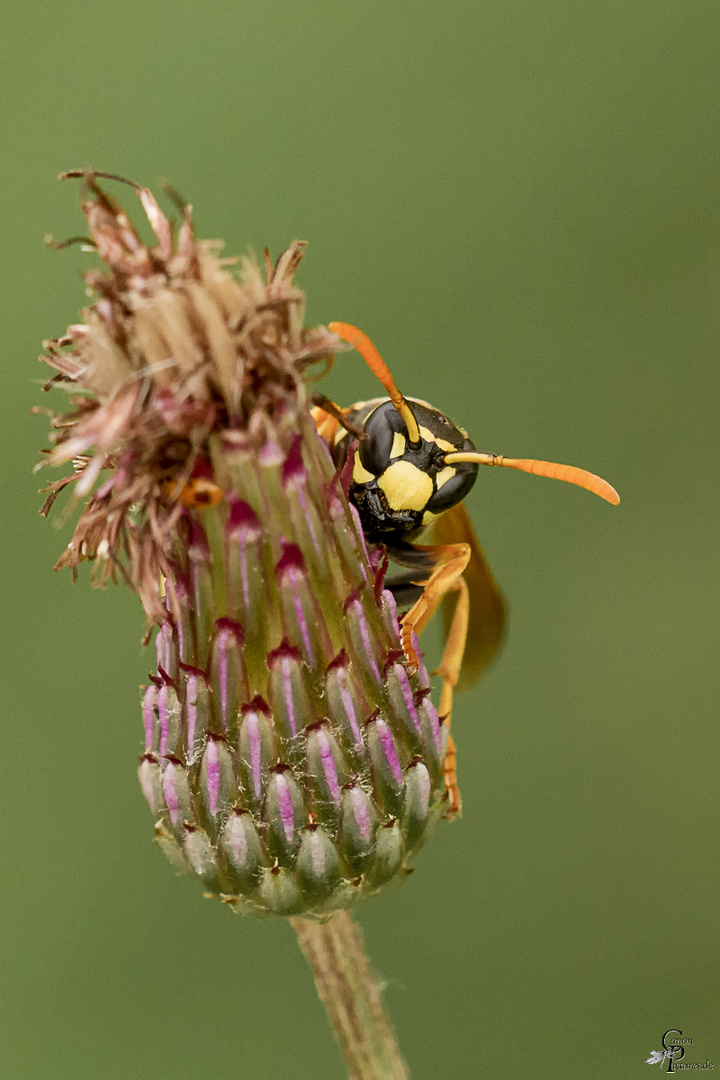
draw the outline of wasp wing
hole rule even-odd
[[[431,527],[432,541],[436,544],[443,545],[464,542],[471,547],[471,557],[463,576],[468,586],[470,606],[467,642],[460,678],[457,690],[470,689],[495,657],[503,638],[505,623],[505,602],[485,558],[464,504],[461,502],[438,517]],[[450,593],[443,602],[442,608],[445,636],[449,633],[456,601],[456,597]]]

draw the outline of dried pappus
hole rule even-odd
[[[148,189],[135,186],[157,241],[144,245],[122,207],[99,186],[99,174],[84,172],[84,213],[103,269],[85,274],[95,301],[42,358],[58,372],[51,381],[78,388],[69,412],[54,418],[55,437],[48,463],[74,462],[74,474],[52,484],[44,513],[67,484],[87,501],[59,567],[92,560],[96,582],[122,577],[136,590],[157,633],[157,670],[142,702],[145,741],[139,779],[155,818],[158,841],[175,866],[192,869],[207,891],[239,910],[256,913],[324,915],[399,880],[444,807],[443,764],[448,736],[429,697],[428,677],[421,663],[416,674],[405,664],[393,597],[384,587],[384,565],[368,555],[360,522],[311,415],[306,378],[318,360],[329,365],[342,344],[334,332],[303,327],[303,295],[292,282],[305,246],[297,242],[262,269],[246,258],[235,276],[214,245],[195,239],[190,206],[184,206],[177,236]]]

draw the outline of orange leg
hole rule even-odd
[[[310,411],[319,435],[327,444],[331,446],[339,426],[339,420],[324,409],[319,406],[315,406]]]
[[[448,738],[444,766],[444,780],[448,798],[448,805],[444,817],[451,822],[461,813],[462,801],[457,782],[456,764],[457,760],[456,748],[452,734],[448,732]]]
[[[441,676],[443,680],[441,692],[439,713],[448,729],[448,740],[444,765],[444,778],[449,800],[446,818],[453,819],[461,812],[461,795],[457,784],[456,763],[456,747],[450,730],[454,689],[459,679],[465,648],[469,622],[469,592],[464,578],[459,577],[453,586],[459,593],[449,633],[440,665],[432,674]]]
[[[427,582],[422,595],[402,620],[401,629],[401,640],[408,662],[417,666],[417,656],[412,646],[412,634],[423,629],[448,593],[455,591],[459,593],[441,662],[434,674],[440,675],[443,681],[440,703],[440,714],[449,730],[451,719],[453,692],[459,678],[466,642],[469,620],[469,591],[462,575],[470,558],[471,550],[468,544],[458,544],[430,549],[435,557],[436,567]],[[451,819],[458,815],[461,809],[461,799],[456,777],[456,746],[449,733],[444,766],[444,774],[449,803],[446,816]]]
[[[363,430],[347,419],[353,408],[341,408],[323,395],[313,394],[311,399],[315,402],[310,411],[319,435],[331,448],[336,439],[339,427],[359,440],[366,437]]]
[[[418,658],[412,645],[412,635],[421,633],[437,609],[447,593],[458,588],[457,582],[461,577],[470,559],[471,549],[469,544],[462,543],[433,547],[414,545],[415,549],[430,556],[435,567],[427,581],[416,583],[424,585],[423,593],[407,614],[403,617],[401,625],[401,643],[408,662],[414,667],[419,666]]]

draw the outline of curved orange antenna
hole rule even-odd
[[[581,487],[599,496],[614,505],[619,504],[620,498],[616,490],[606,481],[598,476],[578,467],[532,459],[515,459],[487,453],[456,452],[445,455],[444,460],[447,465],[466,462],[506,467],[549,478],[555,478]]]
[[[330,322],[327,327],[344,340],[355,347],[386,390],[394,406],[401,415],[406,425],[410,444],[416,444],[421,440],[417,421],[408,403],[397,387],[388,368],[371,340],[360,330],[353,325],[341,322]]]

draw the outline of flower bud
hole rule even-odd
[[[221,823],[225,821],[236,796],[237,788],[232,755],[224,739],[210,736],[207,741],[201,761],[199,782],[206,819],[210,821],[209,830],[212,836],[217,836]]]
[[[340,888],[343,878],[343,867],[335,844],[321,826],[311,824],[304,830],[297,858],[297,869],[298,883],[309,904],[314,905],[322,904]]]
[[[60,566],[92,560],[99,583],[120,574],[135,588],[156,631],[157,670],[142,698],[143,750],[139,766],[140,785],[155,819],[155,837],[175,868],[185,868],[232,908],[262,915],[327,914],[404,878],[408,856],[418,849],[445,806],[443,759],[447,735],[431,702],[426,669],[411,670],[404,659],[394,596],[384,585],[386,561],[382,545],[367,545],[358,514],[347,502],[343,479],[314,423],[306,381],[316,360],[331,363],[340,341],[333,333],[302,327],[302,296],[292,279],[305,247],[297,242],[264,270],[246,259],[237,277],[218,261],[211,247],[196,240],[189,207],[176,237],[149,191],[139,189],[158,243],[145,245],[122,208],[100,188],[97,176],[87,171],[84,208],[91,237],[107,268],[87,278],[96,299],[85,313],[85,322],[51,345],[47,361],[84,392],[58,425],[50,463],[80,462],[71,479],[88,499]]]
[[[269,852],[284,865],[292,865],[300,844],[302,828],[306,820],[306,813],[302,790],[295,779],[289,766],[279,764],[272,772],[268,784],[264,812],[264,822],[267,827],[266,837]]]
[[[387,723],[380,716],[373,716],[366,726],[372,774],[376,796],[386,813],[396,816],[402,808],[404,789],[404,780],[397,747],[391,730]]]
[[[241,704],[247,700],[248,688],[243,653],[244,634],[240,625],[232,619],[222,618],[216,621],[210,661],[211,683],[215,716],[221,731],[232,739],[236,736],[238,715]]]
[[[266,794],[269,768],[278,761],[278,743],[269,708],[261,698],[257,697],[250,703],[242,707],[240,729],[238,740],[238,772],[244,800],[249,809],[256,813],[260,813]]]
[[[262,876],[263,869],[269,866],[269,860],[261,842],[257,826],[253,817],[246,811],[239,810],[230,814],[221,832],[218,847],[224,858],[225,874],[240,894],[252,894],[257,887]]]
[[[159,734],[159,753],[163,758],[180,753],[183,733],[181,723],[181,707],[176,690],[172,683],[164,680],[158,691],[157,703]]]
[[[308,727],[305,732],[306,783],[316,817],[325,824],[336,824],[339,817],[341,798],[341,786],[347,778],[348,771],[344,756],[332,732],[326,724],[320,723]]]
[[[184,707],[183,712],[186,760],[189,766],[195,763],[201,752],[211,728],[211,693],[204,673],[198,669],[185,666],[183,670],[184,678]]]
[[[164,803],[162,779],[162,771],[157,758],[151,753],[145,753],[140,759],[138,774],[141,788],[153,814],[158,817],[164,809]]]
[[[338,839],[339,849],[353,873],[360,874],[373,864],[376,831],[378,822],[378,815],[373,798],[358,784],[351,784],[342,792],[341,820]]]
[[[196,821],[192,801],[187,772],[183,764],[177,761],[171,760],[166,763],[162,779],[162,787],[164,800],[168,816],[168,823],[173,834],[180,840],[184,839],[187,825],[192,825]]]

